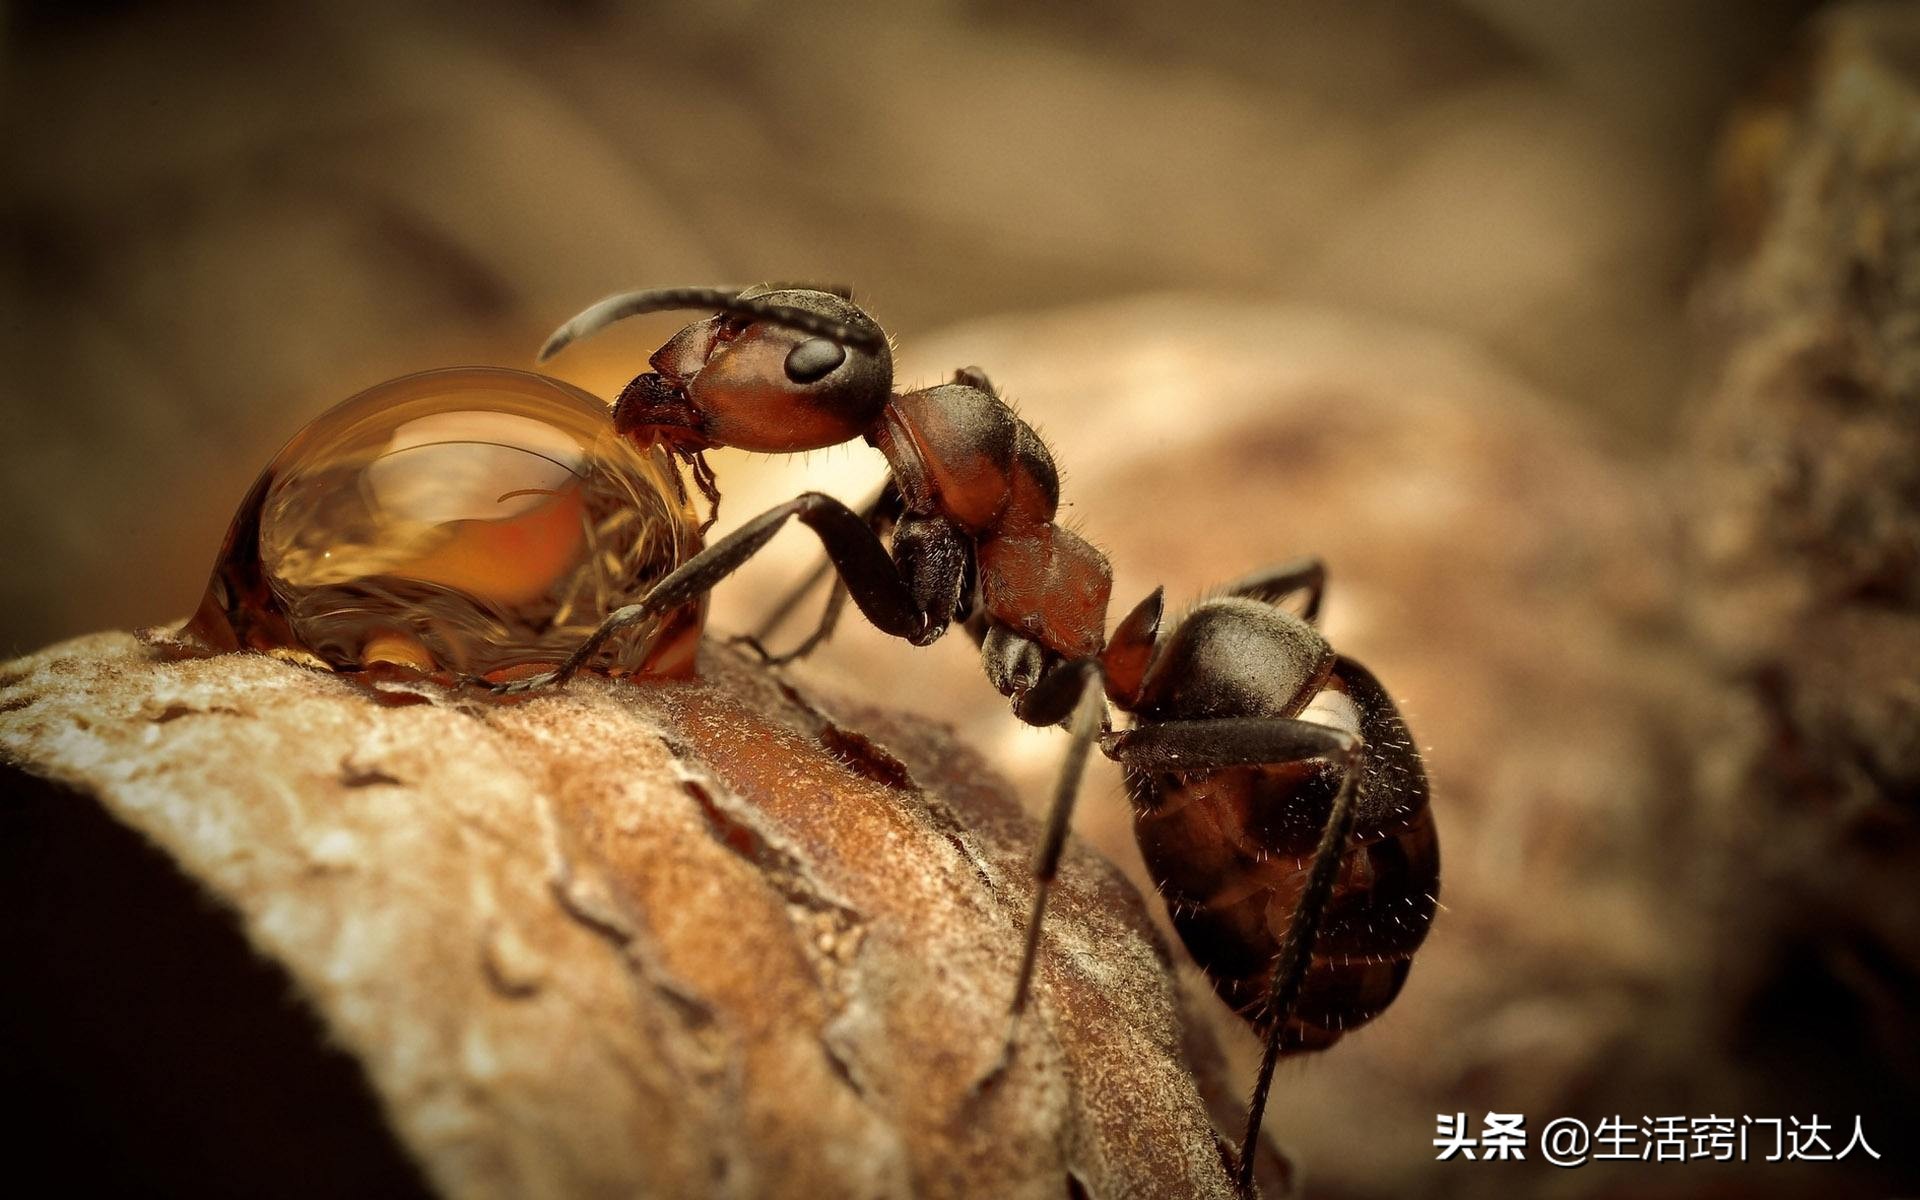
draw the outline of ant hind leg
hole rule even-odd
[[[1237,1183],[1242,1195],[1252,1197],[1255,1154],[1274,1071],[1310,965],[1311,955],[1354,822],[1361,742],[1355,735],[1310,722],[1285,717],[1164,722],[1130,731],[1113,738],[1108,752],[1128,768],[1143,770],[1197,770],[1330,759],[1343,764],[1342,779],[1312,858],[1307,881],[1276,958],[1263,1010],[1266,1039],[1239,1154]]]
[[[999,396],[984,370],[976,365],[955,369],[952,382],[972,387],[992,395]]]
[[[1226,595],[1253,599],[1276,605],[1282,604],[1298,593],[1305,593],[1301,616],[1310,623],[1316,622],[1326,586],[1327,576],[1324,562],[1315,555],[1260,570],[1231,583],[1223,590]]]

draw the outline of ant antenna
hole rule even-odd
[[[756,285],[741,292],[742,298],[752,298],[779,291],[800,290],[824,292],[850,302],[854,300],[852,286],[844,283],[827,283],[807,281],[776,281]]]
[[[643,313],[680,309],[715,308],[727,315],[767,321],[873,353],[885,344],[878,328],[861,328],[815,312],[747,297],[726,288],[662,288],[623,293],[607,297],[570,319],[552,334],[540,350],[536,362],[545,362],[575,341],[591,335],[620,320]]]

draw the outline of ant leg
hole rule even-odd
[[[731,639],[752,649],[771,665],[784,665],[805,657],[831,636],[848,598],[845,582],[836,576],[832,559],[821,562],[797,585],[784,595],[754,633]],[[765,645],[801,602],[829,576],[834,576],[833,587],[821,617],[810,635],[791,651],[776,655],[766,650]],[[884,537],[886,532],[899,518],[902,506],[897,484],[890,477],[861,508],[862,516],[876,537]]]
[[[702,538],[717,521],[721,498],[716,477],[703,452],[695,452],[687,456],[691,473],[708,506],[708,515],[699,527],[698,532]]]
[[[1306,595],[1301,616],[1310,623],[1316,621],[1326,585],[1326,571],[1323,561],[1317,557],[1305,557],[1287,563],[1257,571],[1227,586],[1224,594],[1258,600],[1277,605],[1291,598],[1293,594],[1304,591]]]
[[[1290,763],[1317,758],[1331,758],[1343,763],[1342,779],[1311,861],[1308,878],[1276,959],[1264,1007],[1266,1038],[1241,1145],[1236,1182],[1243,1196],[1253,1195],[1254,1156],[1274,1073],[1287,1026],[1300,996],[1324,914],[1354,821],[1360,741],[1351,734],[1292,718],[1170,722],[1126,732],[1110,740],[1109,753],[1131,770],[1201,770],[1235,766]]]
[[[1022,699],[1040,682],[1049,665],[1049,654],[1038,642],[1006,625],[984,618],[978,625],[976,640],[981,652],[983,666],[989,681],[1004,697]],[[975,623],[968,622],[970,633],[976,628]],[[1029,722],[1031,724],[1050,724],[1054,722]]]
[[[908,589],[914,609],[925,617],[922,628],[907,639],[916,645],[926,645],[944,635],[968,589],[972,562],[969,540],[959,526],[947,518],[914,513],[897,514],[883,505],[876,520],[871,504],[866,518],[870,537],[878,543],[887,524],[893,527],[890,553],[896,572]],[[850,575],[840,571],[818,627],[798,648],[784,655],[771,655],[757,637],[747,636],[730,639],[751,647],[767,665],[782,666],[807,654],[830,635],[849,596]],[[826,567],[838,565],[830,556]]]
[[[844,581],[836,577],[817,625],[811,633],[790,651],[778,654],[769,653],[758,635],[748,635],[737,639],[756,651],[767,665],[776,667],[789,665],[806,657],[832,636],[850,593]],[[823,572],[832,572],[832,562],[824,562],[816,570],[814,578]]]
[[[997,397],[998,394],[984,370],[976,365],[957,369],[954,373],[952,382],[972,387]]]
[[[820,493],[805,493],[746,522],[663,578],[639,601],[616,610],[556,670],[494,687],[497,692],[524,692],[551,684],[563,684],[596,654],[610,636],[631,625],[664,614],[705,594],[764,547],[791,517],[797,517],[821,538],[830,560],[865,617],[884,633],[909,640],[923,638],[930,622],[915,601],[912,590],[882,542],[861,517],[836,499]]]
[[[1265,1004],[1269,1026],[1241,1144],[1238,1183],[1243,1194],[1252,1194],[1255,1155],[1270,1089],[1288,1023],[1303,987],[1314,945],[1353,824],[1358,771],[1350,759],[1315,853],[1309,878],[1276,961]]]
[[[761,621],[754,634],[742,636],[739,640],[764,644],[799,606],[801,602],[834,574],[831,561],[823,557],[800,582],[788,590]]]
[[[1360,742],[1356,734],[1304,719],[1252,717],[1164,721],[1148,724],[1114,735],[1104,741],[1107,754],[1127,768],[1140,771],[1197,772],[1237,766],[1280,765],[1317,759],[1348,760],[1358,753]]]
[[[1033,898],[1026,925],[1022,957],[1009,1010],[1008,1029],[999,1059],[975,1087],[983,1087],[1003,1072],[1011,1060],[1019,1024],[1030,995],[1045,909],[1064,849],[1089,752],[1105,726],[1104,682],[1097,659],[1087,658],[1058,664],[1016,701],[1016,713],[1027,723],[1042,727],[1070,721],[1071,740],[1062,761],[1041,845],[1035,859]]]
[[[833,572],[831,560],[823,560],[797,585],[787,592],[764,619],[754,637],[763,641],[770,637],[798,606],[801,601]],[[878,536],[897,518],[901,500],[895,482],[890,478],[873,494],[860,510],[863,517]]]

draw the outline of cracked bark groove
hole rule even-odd
[[[382,708],[344,681],[256,656],[160,663],[127,635],[103,634],[54,647],[5,667],[0,752],[142,835],[234,918],[253,949],[282,969],[334,1044],[359,1064],[386,1126],[435,1191],[456,1196],[1068,1196],[1228,1196],[1202,1092],[1187,1058],[1192,1031],[1139,896],[1091,851],[1073,851],[1050,925],[1041,1001],[1006,1085],[977,1104],[965,1092],[996,1051],[1027,898],[1031,826],[991,771],[941,731],[850,708],[848,719],[725,651],[709,648],[698,684],[638,687],[594,679],[515,705],[452,697]]]

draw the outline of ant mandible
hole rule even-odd
[[[1153,592],[1104,638],[1111,572],[1100,551],[1056,522],[1059,478],[1045,444],[971,367],[938,387],[894,394],[890,345],[878,324],[842,291],[785,287],[742,292],[703,288],[657,289],[612,296],[565,323],[542,348],[540,360],[626,316],[672,309],[714,309],[670,339],[617,398],[612,419],[621,435],[683,454],[711,506],[719,497],[702,452],[719,446],[778,453],[813,450],[863,437],[887,459],[889,482],[863,513],[811,491],[748,520],[614,614],[554,671],[497,687],[515,693],[566,681],[618,630],[694,601],[761,550],[791,517],[815,531],[838,578],[821,625],[786,662],[826,637],[847,596],[881,632],[926,646],[959,621],[978,642],[989,679],[1029,725],[1068,725],[1072,733],[1035,863],[1035,887],[999,1070],[1006,1065],[1032,985],[1042,921],[1091,746],[1123,765],[1141,847],[1183,940],[1222,998],[1266,1039],[1238,1165],[1238,1185],[1250,1193],[1255,1145],[1278,1056],[1325,1047],[1385,1009],[1398,993],[1437,907],[1438,853],[1422,762],[1392,701],[1364,666],[1334,651],[1316,626],[1326,573],[1313,559],[1248,577],[1201,603],[1163,634],[1162,592]],[[1134,718],[1131,729],[1113,730],[1101,696]],[[774,623],[809,586],[808,580],[779,608]]]

